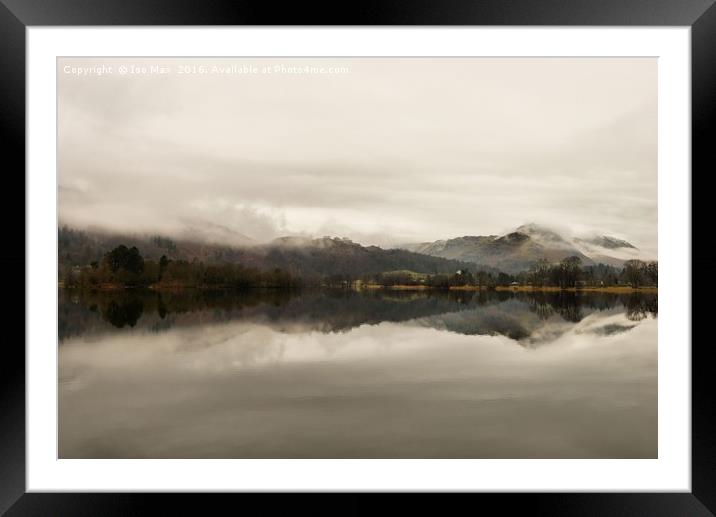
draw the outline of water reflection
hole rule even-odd
[[[655,294],[377,291],[334,291],[175,292],[129,291],[96,293],[60,292],[59,317],[59,444],[61,457],[116,458],[240,458],[244,457],[431,458],[656,458],[657,440],[657,298]]]
[[[502,335],[523,341],[546,322],[564,321],[576,324],[595,311],[623,310],[630,321],[639,321],[650,316],[655,318],[658,312],[657,295],[652,293],[632,293],[628,294],[556,292],[532,293],[504,291],[377,291],[317,290],[310,291],[256,290],[243,292],[190,290],[174,292],[157,292],[146,290],[125,290],[105,292],[84,292],[60,291],[59,337],[61,342],[69,337],[111,330],[110,326],[121,329],[127,327],[163,331],[178,325],[182,326],[234,320],[259,321],[278,324],[299,323],[312,330],[323,332],[344,332],[365,324],[374,325],[384,322],[402,322],[422,318],[424,324],[467,335]]]

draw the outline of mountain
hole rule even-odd
[[[620,267],[626,258],[608,255],[603,251],[621,248],[637,251],[635,247],[629,243],[612,237],[604,236],[590,240],[565,238],[554,230],[534,224],[525,224],[502,236],[495,235],[483,236],[466,236],[440,241],[403,245],[404,249],[433,256],[473,263],[482,266],[488,266],[513,274],[529,269],[534,263],[543,258],[551,262],[557,262],[569,256],[578,256],[584,265],[590,265],[600,262]]]
[[[584,238],[575,238],[574,243],[582,252],[590,256],[595,262],[599,262],[610,265],[620,267],[627,260],[640,258],[640,251],[632,244],[624,240],[605,235],[598,235]]]
[[[584,239],[580,238],[576,238],[575,241],[576,242],[608,249],[613,249],[626,248],[637,249],[632,244],[627,241],[608,236],[602,235]]]
[[[235,231],[226,226],[213,223],[206,221],[194,221],[184,220],[184,228],[180,235],[181,240],[191,242],[213,244],[217,244],[227,246],[244,246],[256,244],[256,241],[245,235]]]
[[[277,267],[293,272],[304,277],[317,277],[335,275],[343,275],[358,276],[405,269],[419,273],[453,273],[457,270],[467,268],[471,265],[464,262],[426,255],[400,249],[385,249],[375,246],[363,246],[348,239],[342,238],[324,237],[316,239],[310,239],[289,237],[277,239],[268,244],[243,249],[241,262],[260,268]]]
[[[58,235],[58,257],[61,266],[85,265],[101,260],[104,254],[119,245],[136,246],[145,259],[158,260],[163,254],[173,260],[201,261],[208,264],[217,263],[236,263],[263,270],[280,268],[305,278],[339,275],[360,276],[405,269],[418,273],[453,273],[457,270],[474,267],[466,262],[417,253],[402,249],[384,249],[374,246],[363,246],[348,239],[326,237],[314,239],[303,237],[283,237],[265,244],[241,246],[231,246],[154,236],[112,234],[98,231],[85,231],[62,227]]]
[[[61,267],[84,265],[101,260],[104,254],[119,245],[136,246],[144,258],[157,261],[163,255],[174,260],[199,261],[207,264],[236,263],[262,270],[280,268],[305,278],[313,278],[340,275],[360,276],[402,270],[425,274],[452,273],[461,269],[481,269],[492,272],[502,271],[515,274],[528,269],[541,258],[555,263],[569,256],[579,256],[584,266],[599,263],[620,267],[626,259],[635,258],[639,251],[629,242],[604,235],[586,238],[567,238],[552,229],[533,224],[523,225],[504,235],[472,236],[407,245],[396,249],[385,249],[375,246],[363,246],[348,239],[332,237],[313,238],[298,236],[281,237],[265,244],[232,244],[245,241],[240,234],[231,235],[230,244],[220,244],[203,239],[187,237],[176,239],[160,236],[117,234],[98,231],[85,231],[62,227],[58,233],[58,258]],[[223,228],[214,228],[213,235],[226,233]]]

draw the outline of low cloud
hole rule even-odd
[[[61,221],[80,227],[99,226],[114,230],[159,231],[177,235],[191,231],[263,241],[287,234],[344,236],[365,244],[388,244],[503,232],[526,222],[566,226],[573,233],[599,232],[623,238],[655,256],[657,247],[656,60],[651,58],[517,59],[448,58],[380,59],[296,59],[295,64],[319,64],[349,67],[350,73],[339,75],[163,75],[79,77],[63,73],[63,65],[128,64],[139,62],[174,67],[179,63],[272,65],[280,60],[94,59],[67,58],[59,62],[59,208]]]

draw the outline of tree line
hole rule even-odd
[[[539,286],[575,287],[579,285],[595,287],[625,285],[635,288],[646,286],[658,287],[658,262],[652,261],[630,260],[625,262],[623,268],[619,268],[603,264],[583,266],[579,257],[573,256],[566,258],[558,263],[550,263],[544,259],[539,261],[533,268],[520,276],[520,280]]]
[[[65,268],[62,279],[65,287],[96,288],[105,286],[138,287],[158,286],[177,287],[255,288],[253,287],[272,288],[296,287],[300,285],[300,280],[288,272],[277,268],[265,271],[232,263],[218,264],[205,264],[199,261],[171,260],[164,255],[157,261],[144,259],[136,246],[129,247],[120,245],[105,254],[100,261],[93,261],[89,265]]]
[[[625,262],[623,269],[604,264],[589,265],[583,266],[580,257],[571,256],[553,264],[545,259],[539,260],[531,269],[513,275],[503,272],[497,273],[479,270],[473,272],[467,269],[457,271],[452,274],[416,275],[409,272],[396,272],[374,275],[364,279],[364,282],[387,286],[403,285],[410,286],[423,285],[434,288],[445,288],[467,286],[494,288],[499,286],[526,285],[537,287],[557,287],[562,288],[628,286],[635,288],[649,286],[658,287],[658,263],[654,261],[630,260]]]
[[[66,287],[91,287],[113,286],[134,287],[151,286],[244,288],[263,287],[271,288],[288,287],[297,287],[308,282],[282,269],[261,270],[236,263],[208,264],[199,261],[171,260],[164,255],[157,261],[144,259],[136,246],[128,247],[122,244],[105,253],[101,260],[92,262],[85,266],[66,267],[61,271],[63,283]],[[481,288],[495,288],[499,286],[526,285],[537,287],[558,287],[562,289],[580,287],[604,287],[626,285],[635,288],[658,285],[658,263],[636,260],[627,260],[622,268],[601,264],[583,266],[580,257],[570,256],[554,264],[542,258],[529,270],[514,275],[502,272],[462,269],[452,274],[419,274],[409,271],[399,271],[365,275],[329,275],[319,281],[321,285],[338,286],[354,285],[358,282],[388,286],[424,286],[437,289],[447,289],[451,287],[474,286]]]

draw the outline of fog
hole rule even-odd
[[[342,236],[364,244],[390,245],[460,236],[502,233],[528,221],[559,227],[573,234],[600,233],[628,240],[649,255],[657,255],[657,61],[652,58],[511,58],[101,59],[65,58],[58,61],[58,102],[59,216],[62,224],[136,232],[158,232],[176,236],[202,236],[234,243],[263,242],[282,235]],[[170,73],[119,74],[122,65],[166,66]],[[289,73],[287,66],[336,67],[340,73]],[[183,66],[225,67],[214,73],[177,73]],[[254,66],[257,73],[237,73],[233,66]],[[100,66],[112,67],[112,73],[92,74]]]

